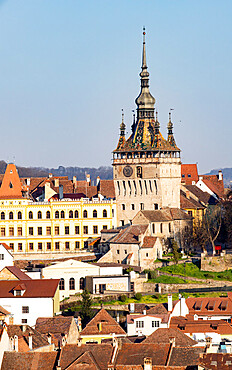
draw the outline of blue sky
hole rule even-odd
[[[232,60],[232,1],[199,0],[195,1],[151,0],[84,0],[0,0],[0,118],[1,136],[0,159],[11,160],[15,157],[15,164],[29,166],[93,166],[110,165],[113,150],[117,144],[121,119],[121,108],[125,110],[125,120],[129,135],[132,118],[131,110],[135,108],[134,100],[138,96],[140,88],[139,74],[141,65],[142,27],[146,25],[147,39],[147,59],[150,76],[150,89],[156,101],[162,133],[165,137],[169,109],[174,108],[173,115],[176,141],[182,152],[182,163],[198,163],[200,174],[213,168],[232,167],[231,122],[232,76],[231,72]]]

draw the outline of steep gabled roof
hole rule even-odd
[[[20,325],[8,325],[7,328],[7,332],[9,337],[14,337],[15,335],[18,336],[19,340],[19,351],[29,351],[29,335],[33,336],[32,337],[32,348],[34,349],[49,345],[48,339],[41,335],[41,333],[31,327],[27,325],[22,326]]]
[[[69,368],[72,364],[77,363],[83,362],[83,355],[87,352],[91,354],[94,359],[95,363],[98,365],[101,370],[108,370],[108,364],[111,358],[113,349],[112,345],[108,344],[88,344],[79,346],[77,345],[66,344],[61,350],[60,359],[60,365],[62,370]],[[88,359],[89,362],[89,356]],[[78,361],[79,358],[79,362]]]
[[[131,244],[131,243],[135,244],[139,244],[140,243],[139,238],[140,235],[144,234],[148,227],[148,225],[130,225],[130,226],[124,229],[120,230],[121,231],[110,240],[110,243],[118,243],[122,244],[127,243]]]
[[[0,189],[0,199],[18,199],[22,198],[22,187],[18,173],[15,165],[11,163],[12,164],[8,164],[6,169]]]
[[[111,334],[113,333],[119,335],[126,335],[125,331],[121,328],[121,327],[103,307],[86,326],[81,332],[81,336],[88,335],[98,335]]]
[[[185,183],[187,185],[191,185],[193,181],[196,183],[197,183],[198,179],[199,179],[197,167],[197,164],[181,164],[181,182]]]
[[[18,267],[14,266],[5,266],[0,272],[0,274],[2,270],[7,269],[12,274],[19,280],[31,280],[31,278],[21,270]]]
[[[115,194],[114,181],[112,180],[100,180],[99,185],[99,193],[105,197],[108,198],[115,198]]]
[[[170,338],[175,338],[175,346],[187,347],[196,345],[198,343],[192,339],[176,328],[159,328],[155,331],[142,342],[145,343],[170,343]]]

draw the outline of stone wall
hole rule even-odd
[[[219,272],[224,271],[230,269],[232,269],[232,255],[212,256],[208,256],[203,254],[201,257],[201,270],[206,271]]]

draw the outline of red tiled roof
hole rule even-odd
[[[223,190],[221,184],[216,184],[206,177],[206,175],[203,176],[203,181],[208,188],[220,198],[223,198],[224,196],[224,187],[223,185]]]
[[[192,217],[182,210],[177,208],[165,208],[160,210],[146,211],[140,211],[148,220],[150,222],[162,222],[176,220],[190,220],[193,218]]]
[[[231,370],[232,366],[232,354],[230,353],[209,353],[205,354],[205,352],[200,358],[200,365],[203,369],[208,370]]]
[[[4,352],[1,370],[54,370],[57,356],[58,353],[55,351],[53,352],[25,352],[27,353],[21,352]]]
[[[180,197],[180,205],[182,209],[204,209],[205,207],[199,202],[190,197],[188,198],[186,194],[181,190]]]
[[[108,198],[115,198],[115,194],[114,181],[112,180],[100,180],[99,193],[105,197]]]
[[[48,297],[52,297],[54,296],[59,284],[59,279],[32,279],[28,280],[19,280],[15,281],[15,280],[0,281],[0,298],[25,298]],[[25,285],[25,291],[23,295],[18,297],[14,295],[13,291],[17,286],[21,285]]]
[[[187,185],[191,185],[194,180],[196,184],[199,178],[198,175],[197,164],[181,164],[181,182],[185,183]]]
[[[187,347],[196,345],[198,343],[192,339],[176,328],[159,328],[155,331],[142,342],[145,343],[170,343],[170,338],[175,338],[175,346]]]
[[[22,198],[22,188],[18,173],[15,165],[11,163],[12,164],[8,164],[6,169],[0,189],[0,199],[18,199]]]
[[[216,297],[206,298],[208,297],[196,298],[190,297],[186,299],[186,303],[188,307],[189,311],[189,314],[192,315],[197,314],[201,316],[211,316],[215,315],[219,316],[232,315],[232,299],[230,298],[230,294],[228,294],[228,297]],[[214,302],[213,308],[208,306],[210,302]]]
[[[10,251],[14,251],[13,250],[10,246],[3,242],[0,243],[6,250]]]
[[[173,317],[171,318],[170,327],[173,328],[179,328],[185,333],[193,334],[194,333],[206,333],[213,332],[221,335],[225,335],[227,334],[232,335],[232,326],[227,322],[223,320],[194,320],[192,316],[190,316],[185,318],[181,317]]]
[[[61,350],[60,359],[60,365],[62,370],[66,369],[77,360],[81,359],[83,363],[83,354],[87,352],[91,353],[93,357],[95,362],[101,370],[108,370],[108,364],[111,358],[113,349],[112,345],[108,344],[88,344],[79,346],[77,345],[66,344]]]
[[[124,330],[121,327],[103,307],[86,326],[81,332],[81,336],[88,335],[97,335],[112,334],[112,333],[116,334],[125,335],[126,334]]]
[[[116,236],[112,238],[110,242],[118,244],[118,243],[122,244],[127,243],[131,244],[131,243],[135,244],[139,244],[140,243],[139,239],[139,235],[144,234],[148,227],[148,225],[130,225],[130,226],[124,229],[120,230],[120,231]]]
[[[20,280],[31,280],[31,278],[25,273],[17,267],[15,266],[5,266],[0,272],[0,274],[3,269],[7,269],[9,271],[16,277]]]
[[[141,248],[153,248],[156,242],[157,238],[158,237],[149,236],[145,236],[143,240],[143,244],[142,244]]]

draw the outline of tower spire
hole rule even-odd
[[[122,121],[120,127],[120,136],[125,136],[125,129],[126,127],[124,121],[124,111],[122,108]]]
[[[172,110],[174,109],[170,109],[169,116],[169,121],[167,125],[168,132],[168,136],[167,140],[172,147],[176,147],[175,139],[173,133],[173,124],[171,118],[171,110]]]
[[[154,109],[155,99],[151,94],[149,90],[149,73],[147,69],[146,52],[146,45],[145,34],[146,36],[145,28],[143,28],[143,39],[142,60],[142,65],[140,74],[141,80],[141,88],[140,93],[136,100],[135,100],[137,107],[137,119],[144,118],[154,118]]]

